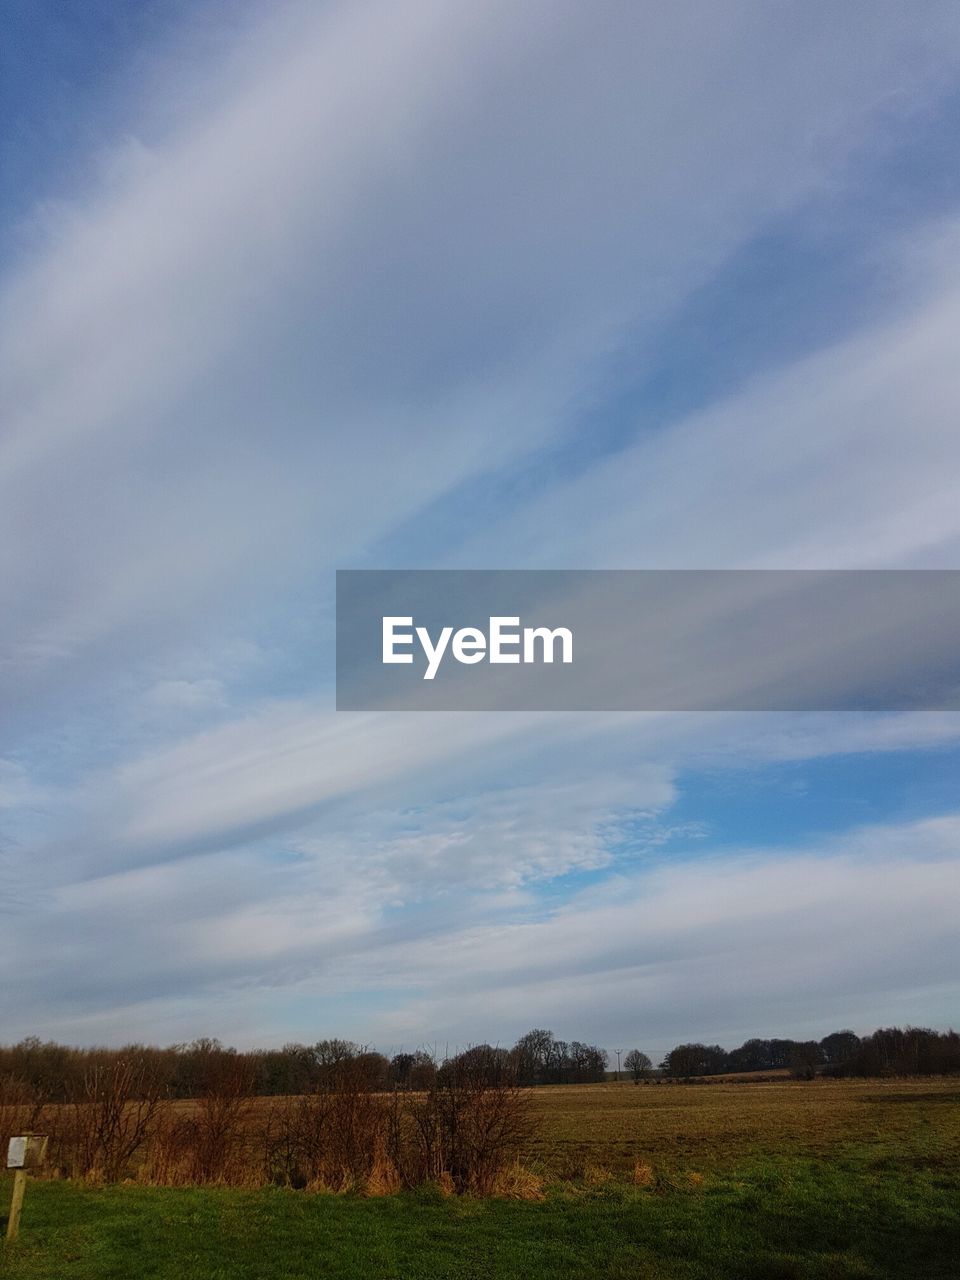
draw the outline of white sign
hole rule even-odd
[[[13,1137],[9,1139],[7,1157],[7,1168],[20,1168],[24,1167],[26,1157],[27,1143],[27,1137]]]

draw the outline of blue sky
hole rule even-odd
[[[215,1035],[242,1045],[342,1034],[384,1046],[511,1039],[529,1027],[656,1052],[685,1037],[719,1040],[957,1019],[960,718],[947,714],[806,716],[350,714],[333,711],[333,586],[336,567],[805,568],[958,567],[960,244],[960,18],[953,3],[679,3],[673,6],[473,3],[116,3],[11,5],[2,84],[0,542],[0,838],[4,1039],[32,1033],[86,1043]]]

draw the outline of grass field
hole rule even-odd
[[[778,1280],[955,1280],[960,1274],[960,1082],[926,1080],[665,1086],[600,1085],[539,1090],[533,1101],[543,1125],[529,1158],[545,1181],[543,1200],[454,1200],[431,1190],[381,1198],[341,1197],[283,1190],[177,1189],[125,1185],[99,1189],[63,1182],[31,1182],[20,1241],[4,1256],[4,1276],[51,1280],[130,1280],[137,1276],[184,1280],[305,1280],[317,1277],[395,1278],[606,1277],[635,1280]],[[639,1162],[642,1186],[631,1180]]]
[[[541,1088],[532,1095],[541,1130],[532,1150],[551,1174],[577,1177],[588,1164],[628,1174],[639,1157],[661,1170],[721,1171],[750,1158],[777,1159],[786,1156],[817,1159],[857,1153],[875,1162],[900,1161],[919,1167],[928,1158],[936,1165],[960,1159],[960,1079],[903,1079],[757,1083],[753,1082],[692,1085],[592,1085]]]

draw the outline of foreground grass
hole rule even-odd
[[[507,1280],[600,1280],[913,1280],[955,1280],[960,1271],[960,1172],[954,1163],[889,1162],[861,1149],[830,1162],[796,1158],[760,1161],[697,1181],[680,1175],[647,1190],[612,1181],[595,1187],[557,1185],[540,1202],[452,1200],[428,1191],[376,1199],[324,1196],[281,1190],[161,1189],[127,1185],[99,1189],[63,1182],[31,1182],[19,1242],[6,1252],[0,1270],[12,1280],[303,1280],[316,1277],[373,1280]],[[6,1211],[9,1179],[1,1203]]]

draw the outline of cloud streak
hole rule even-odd
[[[595,6],[362,2],[252,8],[212,62],[136,50],[149,100],[125,88],[124,132],[67,159],[85,178],[69,198],[37,208],[25,248],[0,278],[0,839],[8,930],[6,1027],[80,1037],[309,1034],[319,1008],[359,1038],[438,1036],[504,1035],[542,1017],[603,1037],[627,1006],[664,1036],[790,1015],[813,1026],[817,1007],[864,1017],[946,1007],[936,976],[954,957],[944,923],[956,897],[954,819],[878,828],[794,850],[795,839],[750,853],[677,816],[697,769],[722,769],[735,786],[770,762],[945,749],[959,737],[955,717],[345,716],[331,712],[333,568],[354,565],[949,567],[960,544],[955,507],[958,283],[952,262],[959,208],[920,209],[907,225],[855,227],[888,287],[883,310],[854,333],[824,317],[824,347],[777,368],[748,361],[737,380],[694,412],[652,392],[635,418],[632,390],[659,385],[658,344],[734,259],[751,254],[770,226],[827,222],[879,152],[926,138],[957,77],[960,31],[954,4],[925,0],[907,24],[899,4],[679,3],[658,11],[615,0]],[[761,301],[731,297],[731,320],[790,325],[767,306],[792,266],[784,254]],[[57,940],[23,968],[21,943],[44,934]],[[689,833],[677,866],[656,832]],[[724,331],[708,343],[723,364]]]

